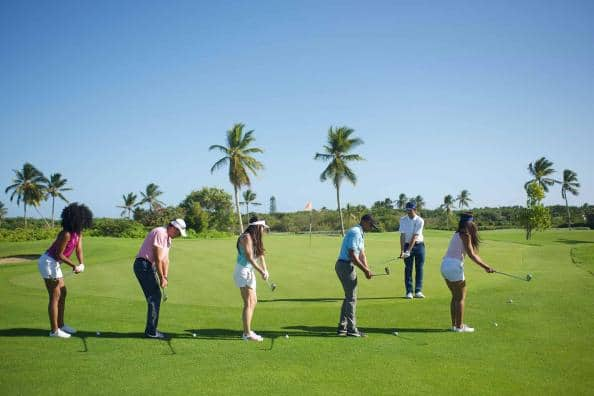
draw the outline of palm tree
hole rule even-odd
[[[62,179],[60,172],[54,174],[50,175],[50,179],[47,183],[45,190],[46,190],[46,197],[52,196],[52,228],[54,225],[54,220],[55,198],[57,197],[61,199],[66,203],[70,202],[62,195],[62,192],[69,191],[73,190],[70,188],[64,188],[67,182],[67,179]]]
[[[408,197],[403,193],[401,193],[398,198],[397,203],[397,208],[400,209],[404,209],[408,201]]]
[[[137,198],[137,195],[131,192],[126,195],[122,195],[122,198],[124,202],[124,205],[118,206],[116,207],[124,209],[123,210],[120,215],[123,217],[127,212],[128,216],[128,220],[129,219],[131,218],[131,214],[134,208],[140,204],[136,202]]]
[[[533,178],[525,183],[525,190],[531,182],[535,181],[542,187],[545,192],[548,192],[548,187],[560,182],[547,176],[549,176],[556,172],[552,167],[553,163],[545,158],[546,157],[542,157],[535,162],[529,164],[528,169]]]
[[[466,190],[462,190],[460,194],[456,197],[456,201],[458,202],[458,207],[461,208],[465,207],[469,207],[469,202],[472,202],[472,199],[470,199],[470,193]]]
[[[142,199],[139,204],[140,205],[148,202],[149,210],[151,212],[156,209],[164,205],[164,203],[156,198],[163,193],[159,190],[159,186],[151,182],[146,188],[145,192],[140,192]]]
[[[256,193],[249,189],[245,190],[242,195],[244,199],[244,201],[240,202],[240,204],[244,204],[246,207],[246,214],[249,218],[249,206],[250,204],[254,206],[259,206],[262,204],[258,202],[255,202],[256,197]]]
[[[355,173],[346,165],[350,161],[360,161],[365,159],[357,154],[348,154],[352,149],[364,143],[360,138],[350,138],[354,130],[345,126],[338,128],[334,128],[330,127],[327,138],[327,145],[324,146],[325,153],[315,153],[314,160],[331,161],[319,177],[322,182],[330,178],[336,190],[337,204],[340,217],[342,235],[344,236],[344,225],[340,202],[340,187],[341,183],[345,178],[355,186],[357,179]]]
[[[22,200],[24,205],[24,214],[25,228],[27,225],[27,205],[37,208],[44,197],[44,188],[48,181],[40,171],[36,169],[31,163],[24,163],[22,170],[12,170],[15,172],[15,176],[13,180],[13,184],[4,189],[6,194],[13,189],[10,199],[11,203],[16,194],[17,200],[17,205],[19,205]]]
[[[236,210],[239,221],[240,233],[243,233],[243,223],[239,207],[238,191],[244,186],[250,186],[251,182],[248,173],[248,169],[253,175],[257,175],[257,171],[264,168],[263,164],[250,155],[256,153],[263,153],[263,149],[256,147],[248,147],[256,140],[253,135],[254,131],[250,130],[244,134],[244,124],[238,123],[233,126],[233,128],[227,131],[227,146],[213,145],[209,147],[209,150],[217,150],[223,153],[224,157],[215,162],[211,169],[211,173],[220,168],[228,164],[229,168],[228,172],[230,181],[234,189],[234,195]]]
[[[3,202],[0,202],[0,225],[1,223],[1,222],[5,217],[7,213],[7,210]]]
[[[417,208],[416,209],[419,213],[424,207],[425,203],[423,197],[419,195],[417,195],[414,199]]]
[[[566,206],[568,219],[568,226],[571,230],[571,223],[569,207],[568,208],[567,191],[574,195],[578,195],[579,193],[578,189],[581,185],[578,183],[577,174],[571,170],[565,169],[563,173],[562,188],[561,187],[562,198],[565,199]]]
[[[446,217],[447,227],[449,230],[449,220],[454,204],[454,200],[453,196],[448,194],[444,198],[443,204],[439,207],[446,211]]]

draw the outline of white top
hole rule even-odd
[[[452,238],[449,244],[448,249],[444,258],[451,258],[463,261],[465,252],[462,239],[457,231]]]
[[[400,218],[399,232],[405,235],[405,243],[410,243],[412,239],[413,235],[417,235],[416,242],[423,242],[424,240],[423,234],[424,220],[416,214],[412,219],[407,215]]]

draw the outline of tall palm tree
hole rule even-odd
[[[578,182],[577,174],[571,170],[565,169],[563,173],[562,187],[561,189],[562,197],[565,201],[566,205],[568,220],[568,226],[571,230],[571,223],[569,207],[568,208],[567,192],[569,192],[573,195],[578,195],[579,193],[578,188],[581,186]]]
[[[57,197],[61,199],[66,203],[70,202],[62,195],[62,192],[69,191],[73,188],[64,188],[67,182],[67,179],[62,179],[61,173],[50,174],[50,178],[45,188],[46,192],[46,197],[52,196],[52,213],[51,217],[52,221],[52,228],[54,225],[54,220],[55,198]]]
[[[126,195],[122,195],[122,198],[124,202],[124,204],[116,207],[124,209],[123,210],[120,215],[123,217],[127,213],[129,219],[131,218],[132,210],[133,212],[134,208],[140,204],[136,202],[137,198],[137,195],[131,192]]]
[[[5,217],[7,213],[7,210],[3,202],[0,202],[0,224]]]
[[[257,171],[264,168],[263,164],[250,155],[257,153],[263,153],[263,149],[256,147],[249,147],[255,140],[254,131],[250,130],[244,134],[244,124],[238,123],[226,132],[227,136],[226,146],[218,145],[210,145],[209,150],[217,150],[225,155],[211,167],[211,173],[227,164],[228,168],[229,179],[234,189],[235,206],[239,221],[240,233],[243,233],[243,223],[239,206],[238,193],[242,186],[250,186],[251,182],[248,173],[249,170],[253,175],[257,175]]]
[[[545,158],[546,157],[542,157],[535,162],[529,164],[528,169],[533,178],[525,183],[525,189],[531,182],[535,181],[542,187],[545,192],[548,192],[548,187],[560,182],[550,177],[556,171],[552,167],[553,163]]]
[[[456,201],[458,202],[458,207],[461,208],[465,207],[469,207],[469,202],[472,202],[472,199],[470,199],[470,193],[466,190],[462,190],[460,194],[456,197]]]
[[[416,210],[420,212],[424,207],[425,203],[425,202],[422,196],[418,195],[414,198],[414,200],[416,204]]]
[[[245,205],[246,209],[246,214],[249,218],[249,206],[250,204],[254,206],[259,206],[262,204],[258,202],[255,202],[256,197],[256,193],[250,189],[245,190],[242,195],[244,200],[245,201],[243,201],[239,203]]]
[[[397,203],[397,208],[400,209],[404,209],[408,201],[408,197],[403,193],[401,193],[398,198]]]
[[[139,204],[139,205],[147,203],[151,212],[156,209],[164,205],[164,203],[156,198],[161,195],[162,191],[159,190],[159,186],[151,182],[146,188],[145,192],[140,192],[142,199]]]
[[[448,194],[444,198],[443,204],[439,207],[446,211],[446,217],[447,227],[449,230],[449,221],[453,206],[454,206],[454,199],[452,195]]]
[[[314,160],[330,161],[329,165],[325,169],[320,176],[320,180],[323,182],[330,178],[336,190],[337,204],[340,217],[342,235],[344,236],[344,224],[340,202],[340,186],[344,178],[355,185],[357,180],[356,176],[352,170],[348,167],[348,162],[353,161],[361,161],[365,159],[357,154],[348,154],[352,149],[364,143],[360,138],[350,138],[354,130],[345,126],[338,128],[334,128],[330,127],[327,138],[327,145],[324,146],[325,153],[315,153]]]
[[[9,186],[5,189],[5,194],[12,190],[13,191],[10,197],[11,203],[16,194],[17,200],[17,205],[19,205],[22,200],[24,205],[24,214],[25,228],[27,225],[27,205],[37,208],[43,199],[44,197],[44,190],[47,180],[42,173],[31,164],[26,162],[23,166],[22,170],[14,170],[15,176],[13,180],[13,184]]]

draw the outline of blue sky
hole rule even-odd
[[[528,179],[527,164],[544,155],[553,161],[559,178],[566,167],[576,171],[582,185],[579,196],[569,198],[572,204],[594,203],[594,2],[585,1],[383,1],[213,2],[185,1],[158,2],[142,1],[63,2],[3,1],[0,5],[0,200],[9,208],[9,217],[23,213],[2,191],[12,182],[13,170],[30,161],[47,175],[60,171],[73,189],[66,197],[89,205],[97,216],[118,216],[123,193],[142,191],[152,181],[160,186],[165,204],[176,205],[192,190],[211,185],[232,191],[225,172],[209,173],[219,154],[207,151],[211,144],[223,144],[226,130],[238,121],[255,130],[256,145],[266,150],[259,158],[266,167],[251,185],[261,203],[275,195],[279,211],[299,210],[311,199],[315,208],[336,206],[334,187],[318,180],[325,164],[313,160],[314,152],[321,151],[329,127],[347,125],[366,143],[355,151],[367,159],[353,165],[359,183],[342,187],[342,203],[368,204],[401,194],[422,195],[431,209],[442,203],[444,196],[469,189],[475,207],[524,204],[523,183]],[[555,186],[545,200],[547,204],[562,203],[560,189]],[[49,217],[49,204],[40,208]]]

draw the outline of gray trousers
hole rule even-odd
[[[357,290],[357,275],[355,265],[348,261],[338,260],[335,265],[335,270],[344,290],[345,296],[342,304],[338,328],[341,331],[356,331],[356,312]]]

